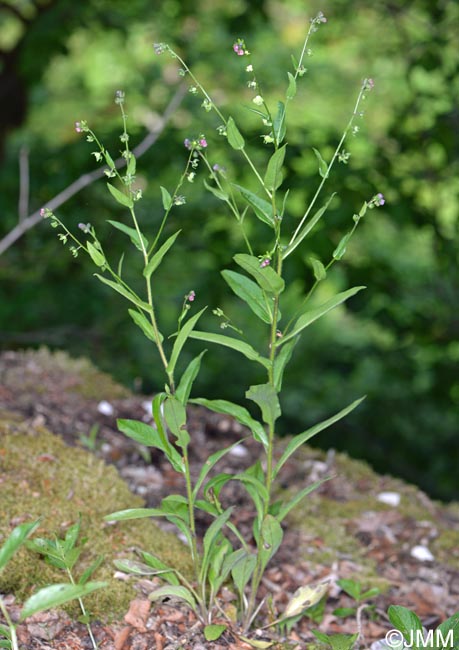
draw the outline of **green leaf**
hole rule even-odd
[[[161,576],[161,578],[170,584],[177,585],[181,584],[174,570],[159,559],[155,556],[145,551],[141,551],[141,555],[146,564],[156,570],[157,574]]]
[[[140,232],[140,237],[136,229],[128,226],[123,223],[116,221],[111,220],[107,220],[114,228],[120,231],[129,236],[130,240],[138,250],[142,251],[148,249],[148,241],[144,235]]]
[[[73,548],[77,541],[78,537],[80,533],[81,523],[81,514],[78,521],[74,524],[68,528],[65,535],[64,548],[66,552]]]
[[[275,421],[281,416],[281,410],[277,394],[275,389],[271,384],[251,385],[249,389],[245,394],[246,398],[256,403],[259,407],[262,413],[262,417],[264,422],[269,425],[270,429],[273,429]]]
[[[228,270],[223,270],[221,273],[226,282],[237,296],[246,302],[253,312],[264,322],[268,324],[272,324],[272,314],[270,310],[268,301],[260,287],[254,282],[241,274]]]
[[[164,512],[158,508],[134,508],[132,509],[128,509],[111,513],[103,518],[106,521],[124,521],[128,520],[162,516],[167,516]]]
[[[175,367],[181,351],[187,339],[190,335],[194,327],[206,308],[203,308],[197,313],[190,317],[185,323],[178,334],[175,340],[169,361],[167,368],[167,373],[171,375],[174,373]]]
[[[244,149],[245,143],[244,139],[237,127],[232,117],[229,117],[226,126],[227,138],[229,143],[232,148],[236,150],[240,150]]]
[[[319,173],[322,178],[326,178],[328,169],[328,165],[327,164],[322,157],[320,153],[317,149],[313,148],[313,150],[319,163]]]
[[[207,641],[214,641],[220,638],[221,636],[226,630],[228,626],[224,624],[209,624],[204,627],[204,636]]]
[[[96,559],[83,573],[78,580],[78,584],[82,585],[86,584],[89,579],[94,572],[100,567],[104,560],[104,556],[100,555]]]
[[[317,210],[313,217],[308,221],[306,223],[293,242],[286,247],[283,253],[283,259],[286,259],[290,254],[303,240],[313,229],[325,212],[330,204],[336,193],[333,193],[322,207]]]
[[[136,159],[133,153],[129,151],[129,158],[127,168],[127,174],[133,176],[135,175],[136,171]]]
[[[204,398],[190,399],[190,403],[202,405],[214,412],[231,416],[235,418],[237,422],[250,429],[255,440],[263,444],[266,449],[268,442],[266,433],[262,425],[251,417],[247,409],[226,400],[209,400]]]
[[[278,104],[278,109],[275,117],[273,123],[273,132],[274,138],[278,146],[282,142],[285,136],[286,130],[285,115],[285,106],[283,102],[279,101]],[[277,187],[273,187],[273,191],[281,184],[282,180],[282,176],[281,174],[280,181],[277,186]]]
[[[162,450],[173,467],[178,473],[185,474],[185,469],[182,458],[176,448],[171,445],[163,425],[162,414],[162,406],[166,397],[166,393],[158,393],[152,401],[152,408],[153,416],[158,432],[159,440],[157,447]]]
[[[163,207],[166,212],[172,207],[173,203],[172,198],[170,194],[167,189],[162,186],[160,186],[160,187],[162,198]]]
[[[254,277],[257,283],[261,288],[264,291],[275,296],[279,295],[284,290],[285,286],[284,280],[269,266],[261,268],[259,259],[257,257],[246,254],[236,254],[234,257],[235,262],[247,272]]]
[[[136,575],[157,575],[159,572],[155,569],[144,563],[126,558],[121,559],[117,559],[113,560],[113,564],[115,565],[117,569],[126,573],[130,573]]]
[[[164,417],[167,425],[172,433],[177,439],[177,443],[183,450],[187,447],[190,441],[190,436],[186,429],[187,416],[185,406],[175,397],[169,396],[164,403]]]
[[[249,190],[237,184],[232,184],[240,193],[246,201],[253,209],[257,218],[271,227],[274,227],[273,209],[272,205]]]
[[[193,489],[193,496],[195,499],[202,485],[206,477],[210,471],[220,459],[230,452],[233,448],[241,444],[241,440],[236,440],[233,444],[210,455],[205,462],[202,467],[199,476]]]
[[[401,606],[391,605],[388,610],[387,614],[393,626],[399,630],[403,635],[406,641],[410,642],[410,633],[413,632],[415,640],[417,637],[417,632],[422,636],[422,626],[421,622],[416,614],[408,609]]]
[[[315,258],[311,257],[310,256],[309,261],[312,267],[315,279],[319,282],[326,278],[326,271],[325,267],[321,261]]]
[[[131,208],[133,207],[133,201],[131,197],[125,194],[109,183],[106,184],[111,194],[115,199],[118,203],[126,207]]]
[[[283,532],[280,524],[274,516],[267,514],[263,520],[261,528],[261,537],[258,546],[258,553],[263,571],[271,558],[275,555],[283,539]]]
[[[161,445],[163,441],[160,441],[158,432],[158,430],[149,425],[140,421],[129,419],[117,419],[117,425],[119,430],[130,438],[143,445],[146,446],[158,447],[158,441]]]
[[[349,595],[357,601],[360,599],[361,593],[361,583],[354,580],[348,579],[341,579],[336,581],[339,586]]]
[[[225,192],[220,189],[220,188],[212,186],[204,180],[204,185],[208,191],[210,191],[214,196],[220,200],[224,201],[228,201],[229,195]]]
[[[239,633],[238,638],[247,644],[251,646],[257,650],[266,650],[274,645],[275,641],[267,641],[246,637],[240,634]]]
[[[119,293],[128,300],[134,304],[138,307],[145,311],[150,311],[150,306],[139,298],[136,294],[129,289],[118,283],[110,280],[98,274],[94,274],[100,281],[109,286],[114,290]]]
[[[278,521],[282,522],[286,515],[308,495],[319,487],[324,483],[333,477],[325,477],[319,480],[308,486],[299,491],[291,500],[286,503],[282,504],[282,505],[279,511],[275,516]]]
[[[344,235],[336,248],[333,253],[333,258],[337,260],[341,260],[344,255],[346,251],[349,240],[350,240],[353,233],[352,234],[352,231]]]
[[[115,164],[111,156],[108,151],[107,152],[105,149],[103,153],[107,164],[111,169],[115,169]]]
[[[289,72],[288,73],[289,83],[286,95],[287,100],[291,100],[295,97],[297,90],[297,86],[295,77]]]
[[[19,526],[15,527],[0,549],[0,571],[5,567],[8,562],[25,541],[39,526],[41,519],[39,519],[33,522],[20,524]]]
[[[297,320],[291,332],[277,340],[277,347],[280,347],[293,337],[297,336],[301,331],[327,313],[335,308],[360,291],[366,288],[365,286],[358,286],[338,294],[332,298],[331,298],[318,307],[310,310],[306,310]]]
[[[102,252],[95,247],[92,243],[88,241],[87,244],[87,250],[92,260],[96,266],[101,267],[105,266],[106,262],[105,257]]]
[[[51,586],[43,588],[29,598],[25,603],[22,610],[20,618],[21,621],[34,614],[48,609],[57,607],[63,604],[78,598],[82,598],[91,593],[108,585],[106,582],[90,582],[84,585],[62,584],[55,584]]]
[[[219,515],[208,527],[203,539],[203,549],[200,573],[200,580],[201,584],[205,583],[214,545],[218,536],[230,517],[235,507],[231,506]]]
[[[204,350],[190,362],[182,376],[179,384],[176,390],[176,397],[180,400],[182,404],[186,405],[188,401],[192,386],[199,372],[202,358],[206,351]]]
[[[242,549],[239,549],[240,558],[233,567],[231,571],[232,578],[241,598],[243,597],[245,587],[251,578],[256,566],[256,556],[248,553]]]
[[[264,179],[264,183],[267,189],[273,192],[282,184],[283,178],[282,169],[285,157],[286,149],[286,144],[274,152],[269,161]]]
[[[160,264],[165,255],[174,243],[181,230],[179,230],[174,234],[167,239],[164,243],[153,256],[149,261],[143,271],[143,274],[145,278],[149,279],[153,273]]]
[[[176,598],[185,602],[191,607],[193,611],[197,612],[197,607],[195,599],[191,591],[183,586],[166,585],[159,588],[149,594],[149,600],[154,601],[164,598]]]
[[[270,367],[270,360],[261,356],[253,347],[246,343],[235,338],[223,335],[194,330],[189,334],[190,338],[196,339],[218,344],[238,351],[250,360],[255,361],[259,363],[269,370]]]
[[[358,637],[358,632],[352,635],[344,634],[340,633],[332,635],[328,635],[317,630],[311,630],[314,635],[321,641],[331,646],[332,650],[351,650],[353,647]]]
[[[150,340],[156,343],[157,339],[152,324],[148,320],[143,313],[136,311],[132,309],[128,309],[128,312],[131,317],[136,325],[140,328],[146,337]],[[162,334],[158,331],[159,338],[159,342],[162,342],[164,338]]]
[[[438,626],[434,633],[434,638],[437,642],[437,646],[436,650],[457,650],[459,643],[459,612],[457,612]],[[450,634],[449,640],[452,638],[452,642],[447,645],[439,642],[441,637],[445,642],[448,637],[448,634]]]
[[[308,440],[321,431],[330,426],[344,417],[357,407],[361,403],[365,397],[362,397],[343,409],[333,416],[311,427],[304,432],[293,437],[287,445],[281,457],[275,466],[273,473],[273,478],[275,478],[286,461],[298,448]]]
[[[275,358],[274,363],[274,386],[277,393],[280,393],[282,386],[283,374],[286,366],[290,360],[294,349],[300,337],[294,337],[285,345],[278,352]]]

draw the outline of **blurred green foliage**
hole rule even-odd
[[[321,9],[329,20],[313,38],[307,72],[291,112],[286,165],[292,193],[287,212],[293,228],[319,184],[313,146],[329,158],[349,117],[362,77],[373,77],[376,85],[367,102],[360,133],[349,141],[350,162],[335,169],[327,190],[338,192],[321,228],[288,263],[292,284],[286,300],[293,309],[313,280],[309,259],[313,255],[326,261],[364,200],[381,191],[386,196],[386,206],[367,214],[341,265],[331,274],[322,292],[365,283],[367,290],[309,330],[285,378],[285,432],[299,432],[363,394],[369,395],[362,406],[316,442],[368,459],[377,470],[403,476],[439,498],[458,498],[459,314],[459,155],[459,82],[457,50],[458,4],[445,0],[358,0],[354,1],[238,0],[157,1],[87,0],[78,4],[65,0],[32,1],[8,0],[16,12],[0,8],[1,85],[12,71],[23,90],[27,116],[19,126],[12,121],[0,171],[1,237],[18,223],[19,153],[27,147],[30,165],[30,214],[95,165],[88,146],[73,128],[74,121],[85,118],[112,152],[119,152],[120,119],[112,96],[121,87],[126,93],[132,144],[138,143],[149,129],[154,129],[181,80],[173,61],[155,56],[151,43],[164,40],[178,49],[215,100],[238,120],[255,159],[264,160],[260,121],[246,109],[252,98],[241,61],[231,52],[234,38],[243,37],[252,53],[265,94],[275,106],[292,53],[297,55],[311,18]],[[45,223],[32,229],[0,258],[0,327],[2,348],[47,345],[85,355],[126,383],[150,392],[163,388],[159,363],[128,317],[123,302],[92,277],[93,269],[87,260],[74,260],[59,244]],[[248,332],[251,323],[218,274],[243,247],[235,224],[214,197],[204,191],[202,169],[195,182],[187,186],[187,201],[172,217],[185,231],[174,254],[161,267],[157,290],[160,318],[171,330],[185,294],[194,288],[197,306],[220,307]],[[138,178],[145,195],[139,211],[145,229],[162,217],[159,185],[172,189],[185,162],[184,138],[205,132],[213,161],[225,165],[229,175],[245,186],[251,183],[235,152],[223,148],[214,117],[200,108],[200,99],[188,94],[156,144],[138,162]],[[124,219],[100,180],[85,189],[57,211],[69,225],[92,221],[101,239],[105,231],[116,259],[126,241],[103,224],[107,218]],[[250,362],[233,364],[229,354],[211,349],[197,389],[201,395],[242,400],[246,386],[258,379]],[[260,230],[260,254],[264,253],[263,225],[250,224]],[[209,308],[206,327],[219,327]]]

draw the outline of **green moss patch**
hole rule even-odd
[[[115,511],[144,505],[140,498],[131,494],[115,469],[84,450],[66,446],[62,440],[44,428],[33,427],[3,413],[0,417],[0,545],[17,524],[42,517],[42,523],[35,536],[43,537],[64,536],[66,529],[76,521],[81,513],[81,534],[88,539],[76,570],[77,576],[100,555],[105,555],[105,561],[92,578],[110,582],[108,588],[96,592],[87,598],[87,608],[98,619],[109,620],[125,612],[135,592],[130,584],[113,578],[115,570],[112,560],[119,557],[128,557],[136,547],[156,554],[164,561],[189,575],[191,568],[188,551],[174,535],[162,531],[150,521],[145,519],[114,523],[103,522],[103,516]],[[0,593],[13,592],[22,601],[34,590],[55,582],[66,582],[64,573],[48,565],[38,555],[22,548],[13,558],[0,576]]]

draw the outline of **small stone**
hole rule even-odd
[[[377,496],[377,500],[390,506],[397,507],[400,503],[401,498],[399,493],[391,491],[386,491],[378,494]]]
[[[112,405],[107,401],[103,400],[98,404],[97,408],[98,412],[99,412],[104,415],[109,416],[113,415],[114,413],[114,409]]]
[[[230,455],[240,458],[246,457],[248,453],[246,449],[242,445],[238,444],[229,452],[229,456]]]
[[[421,545],[417,545],[412,548],[410,552],[411,556],[420,561],[434,561],[434,556],[426,546]]]

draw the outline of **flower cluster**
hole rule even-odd
[[[374,88],[375,84],[374,80],[371,78],[365,78],[363,84],[365,92],[366,91],[370,91]]]
[[[200,150],[207,147],[208,146],[207,141],[204,135],[201,134],[198,138],[191,139],[187,138],[184,141],[184,146],[190,151],[195,149]]]
[[[154,43],[153,47],[156,54],[159,55],[163,54],[168,48],[167,44],[163,43]]]
[[[250,54],[246,47],[245,43],[243,39],[239,38],[233,45],[233,51],[239,56],[248,55]]]
[[[80,121],[76,121],[75,124],[75,130],[77,133],[88,132],[89,130],[88,126],[86,121],[82,120]]]
[[[377,193],[371,200],[368,205],[369,208],[378,207],[383,206],[385,203],[385,199],[383,194],[381,193]]]

